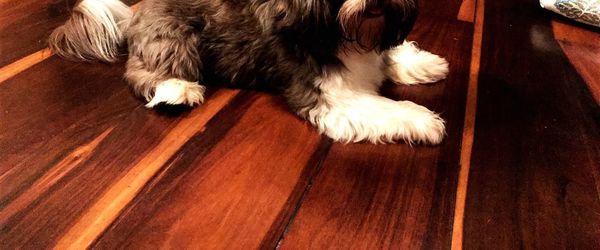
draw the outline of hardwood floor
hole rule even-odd
[[[600,130],[600,110],[584,80],[571,64],[553,35],[550,15],[541,12],[532,0],[526,4],[516,1],[486,1],[484,31],[479,86],[479,96],[475,134],[465,214],[465,248],[478,249],[493,246],[503,249],[525,248],[530,249],[600,249],[600,204],[599,200]]]
[[[294,249],[350,248],[371,249],[600,249],[600,70],[600,32],[544,11],[535,0],[461,1],[421,0],[421,14],[409,39],[417,41],[422,48],[447,58],[452,66],[448,79],[426,86],[396,86],[388,82],[381,91],[390,98],[412,100],[440,113],[447,123],[447,138],[439,147],[334,143],[291,113],[281,97],[250,90],[210,89],[205,104],[195,109],[164,108],[150,111],[131,93],[123,79],[124,63],[107,64],[70,62],[52,55],[43,43],[52,29],[65,20],[75,1],[0,1],[0,249],[42,249],[188,248],[219,249],[229,248]]]

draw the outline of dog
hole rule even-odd
[[[409,101],[396,101],[380,96],[377,91],[385,80],[408,85],[436,82],[445,78],[448,73],[448,62],[441,57],[420,49],[414,43],[405,40],[414,25],[418,13],[416,0],[144,0],[135,14],[123,3],[117,0],[83,0],[76,5],[70,18],[65,24],[54,30],[49,39],[49,47],[60,56],[73,60],[115,62],[127,47],[128,57],[125,76],[135,93],[144,98],[150,108],[160,104],[193,106],[204,102],[205,82],[229,83],[235,86],[267,88],[279,91],[295,113],[315,126],[322,133],[337,141],[383,143],[403,141],[409,143],[440,144],[445,134],[445,122],[439,115],[422,106]]]

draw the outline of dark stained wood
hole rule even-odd
[[[67,20],[70,11],[77,1],[75,0],[44,0],[40,1],[32,0],[21,0],[19,1],[0,1],[0,67],[7,65],[19,59],[42,49],[46,47],[46,41],[52,30],[60,25]],[[123,2],[130,4],[138,2],[140,0],[128,0]]]
[[[146,109],[141,101],[133,97],[122,78],[123,64],[111,65],[74,63],[55,58],[51,58],[0,85],[0,106],[3,120],[0,124],[0,202],[0,241],[3,247],[39,247],[52,245],[71,224],[115,181],[129,169],[137,160],[151,149],[182,119],[186,117],[185,112],[175,115],[163,114]]]
[[[123,65],[108,66],[76,64],[53,58],[0,85],[0,105],[4,119],[11,122],[1,124],[0,137],[1,205],[2,211],[0,240],[5,247],[29,246],[49,246],[97,196],[135,160],[135,156],[147,151],[178,118],[154,116],[141,106],[141,102],[133,98],[121,77]],[[60,169],[61,162],[81,146],[89,143],[108,129],[110,133],[85,156],[84,162],[74,162],[70,168]],[[56,171],[61,174],[44,189],[37,192],[26,192],[47,173]],[[26,199],[30,202],[17,207],[15,211],[6,211],[13,208],[10,204],[22,195],[36,196]]]
[[[598,249],[600,245],[600,184],[600,110],[582,79],[571,65],[553,36],[550,20],[551,14],[540,9],[536,0],[523,1],[508,0],[504,1],[486,1],[478,109],[465,219],[464,248],[470,249]]]
[[[17,77],[0,84],[0,106],[4,118],[7,122],[0,124],[0,146],[2,158],[0,168],[3,177],[0,182],[4,187],[0,192],[3,204],[17,193],[13,189],[18,190],[27,183],[29,178],[35,178],[37,172],[46,168],[46,165],[59,160],[61,155],[70,152],[61,150],[76,148],[111,126],[111,121],[121,119],[117,115],[125,113],[142,103],[132,98],[121,77],[123,65],[108,66],[72,63],[57,58],[53,58],[34,67]]]
[[[552,27],[555,39],[557,40],[565,54],[587,84],[597,103],[600,103],[600,70],[598,70],[600,67],[600,28],[596,28],[592,26],[580,24],[573,21],[557,17],[552,20]]]
[[[434,18],[421,18],[409,39],[417,41],[422,48],[447,58],[451,66],[451,72],[447,80],[426,86],[397,86],[387,85],[383,92],[395,99],[409,99],[442,113],[447,122],[448,136],[440,147],[430,147],[401,145],[335,144],[324,160],[322,172],[316,178],[287,234],[282,241],[282,249],[323,249],[327,248],[344,249],[352,248],[363,249],[447,249],[450,245],[455,195],[465,102],[466,88],[468,80],[472,33],[472,24],[458,21],[440,21]]]
[[[314,154],[322,154],[324,150],[318,150],[322,139],[311,126],[290,113],[281,98],[258,93],[247,93],[211,121],[203,133],[191,139],[166,165],[163,171],[157,175],[97,242],[94,248],[103,249],[112,249],[116,247],[137,248],[226,248],[234,246],[240,248],[255,248],[261,245],[275,246],[280,232],[273,232],[272,227],[281,228],[288,220],[289,215],[281,215],[283,209],[292,210],[317,166]],[[264,243],[262,239],[269,239],[272,243]]]
[[[599,105],[600,103],[600,69],[600,47],[600,43],[596,46],[588,46],[576,43],[564,41],[559,43],[563,51],[577,71],[586,82],[589,90],[592,94]]]
[[[452,0],[448,1],[432,0],[421,0],[417,2],[419,9],[419,19],[423,19],[434,18],[440,21],[452,21],[457,20],[457,16],[459,15],[461,7],[465,1],[473,1],[471,0]]]

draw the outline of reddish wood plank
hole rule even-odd
[[[453,21],[457,20],[457,17],[461,11],[461,7],[465,1],[473,1],[471,0],[452,0],[448,1],[432,0],[422,0],[417,2],[419,9],[419,19],[423,19],[434,18],[440,21]]]
[[[4,247],[46,248],[56,242],[61,236],[95,201],[106,190],[167,135],[169,130],[178,125],[180,120],[186,119],[187,110],[175,116],[146,109],[130,92],[122,77],[123,64],[112,65],[72,63],[52,57],[0,85],[0,108],[3,115],[0,125],[0,203],[0,241]],[[202,130],[202,124],[198,124],[198,131]]]
[[[555,37],[565,54],[581,76],[583,77],[596,101],[600,105],[600,70],[598,70],[600,67],[600,29],[592,26],[580,24],[573,21],[558,17],[552,19],[552,29]]]
[[[561,16],[553,16],[552,21],[552,29],[555,39],[560,42],[567,42],[574,43],[580,45],[584,45],[590,47],[600,47],[600,28],[592,26],[579,23]]]
[[[1,205],[2,213],[8,217],[2,217],[0,241],[7,247],[48,247],[94,199],[106,187],[127,168],[128,164],[154,144],[162,135],[162,131],[170,127],[176,119],[168,117],[154,115],[142,107],[140,102],[131,96],[121,76],[123,65],[108,66],[104,65],[81,65],[55,59],[51,59],[0,85],[0,105],[4,117],[0,134]],[[83,162],[72,162],[69,168],[60,169],[60,163],[81,145],[86,144],[111,127],[112,131],[89,154]],[[31,186],[41,182],[40,178],[56,170],[62,176],[44,190],[32,193]],[[34,196],[16,212],[5,213],[12,203],[22,200],[22,195]],[[132,138],[138,139],[132,143]]]
[[[7,65],[19,59],[36,52],[46,47],[46,41],[52,30],[62,24],[68,18],[70,10],[77,1],[75,0],[22,0],[20,1],[4,1],[0,2],[0,67]],[[124,3],[131,4],[138,2],[138,0],[126,0]]]
[[[31,178],[36,178],[37,172],[47,168],[47,164],[59,161],[68,152],[111,126],[111,122],[121,118],[112,116],[116,113],[125,112],[139,106],[140,102],[132,97],[121,77],[123,65],[100,65],[78,64],[53,58],[30,69],[18,77],[11,79],[0,85],[0,108],[5,122],[0,123],[0,152],[1,156],[0,173],[0,184],[4,187],[0,191],[2,203],[14,196],[16,191],[31,182]]]
[[[295,193],[302,192],[316,166],[313,155],[321,142],[321,138],[310,125],[302,121],[290,112],[280,98],[256,93],[249,93],[224,110],[208,124],[205,132],[195,137],[176,154],[166,166],[149,184],[97,242],[94,248],[111,249],[116,247],[137,248],[226,248],[234,246],[240,248],[255,248],[261,245],[275,245],[278,237],[269,236],[288,216],[281,216],[282,210],[289,210],[297,201],[289,197],[301,197]],[[270,239],[275,242],[264,243],[263,239]]]
[[[196,108],[177,123],[161,140],[157,145],[143,155],[121,178],[115,181],[77,221],[61,238],[55,247],[59,249],[84,249],[89,247],[92,243],[118,216],[125,207],[139,192],[154,175],[159,172],[172,155],[178,151],[191,137],[204,130],[204,125],[240,91],[236,90],[222,89],[215,92],[201,107]]]
[[[600,47],[600,43],[596,46],[588,46],[576,43],[568,42],[559,42],[562,49],[570,61],[587,84],[590,91],[599,105],[600,103],[600,69]]]
[[[553,36],[549,14],[540,10],[536,0],[524,1],[509,0],[505,1],[486,1],[480,84],[475,139],[467,199],[464,248],[469,249],[484,249],[492,247],[500,249],[597,249],[600,245],[600,202],[599,198],[600,138],[600,107],[594,101],[583,80],[571,65]]]
[[[53,53],[48,47],[18,60],[10,64],[0,68],[0,84],[18,74],[39,63],[47,59],[53,55]]]
[[[447,122],[448,136],[440,147],[409,146],[405,145],[334,144],[330,153],[324,161],[323,170],[317,177],[282,243],[282,249],[322,249],[326,248],[343,249],[353,248],[362,249],[444,249],[450,246],[455,194],[466,91],[469,74],[469,60],[472,38],[472,26],[468,23],[427,18],[420,19],[410,39],[418,41],[422,48],[447,57],[451,66],[451,73],[446,81],[426,86],[387,86],[384,91],[395,99],[410,99],[440,112]]]
[[[457,17],[458,20],[469,22],[473,23],[475,20],[476,10],[477,0],[463,0],[460,7]]]
[[[463,129],[463,135],[461,144],[460,159],[459,163],[460,167],[457,186],[452,231],[452,241],[451,250],[463,250],[464,216],[466,199],[473,143],[474,139],[474,130],[476,118],[477,102],[479,82],[482,43],[483,35],[483,24],[485,19],[484,12],[485,0],[476,0],[473,32],[473,36],[471,52],[471,61],[469,79]]]
[[[600,70],[596,70],[600,67],[600,29],[593,26],[583,24],[558,16],[554,16],[552,22],[552,28],[554,36],[569,59],[569,60],[585,80],[597,103],[600,103]]]

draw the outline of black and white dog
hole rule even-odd
[[[448,72],[448,64],[445,59],[417,48],[414,43],[404,40],[415,22],[417,11],[416,0],[145,0],[135,14],[124,4],[117,0],[83,0],[75,8],[69,21],[54,31],[50,38],[50,47],[59,55],[72,59],[114,62],[127,42],[129,55],[126,76],[135,92],[148,100],[147,108],[161,103],[195,105],[203,102],[205,87],[201,84],[206,81],[225,82],[240,86],[268,87],[280,90],[293,110],[331,138],[345,142],[369,141],[375,143],[403,140],[409,143],[439,144],[444,136],[444,121],[435,113],[410,101],[396,101],[379,96],[378,90],[384,80],[388,79],[399,84],[417,84],[434,82],[445,78]]]

